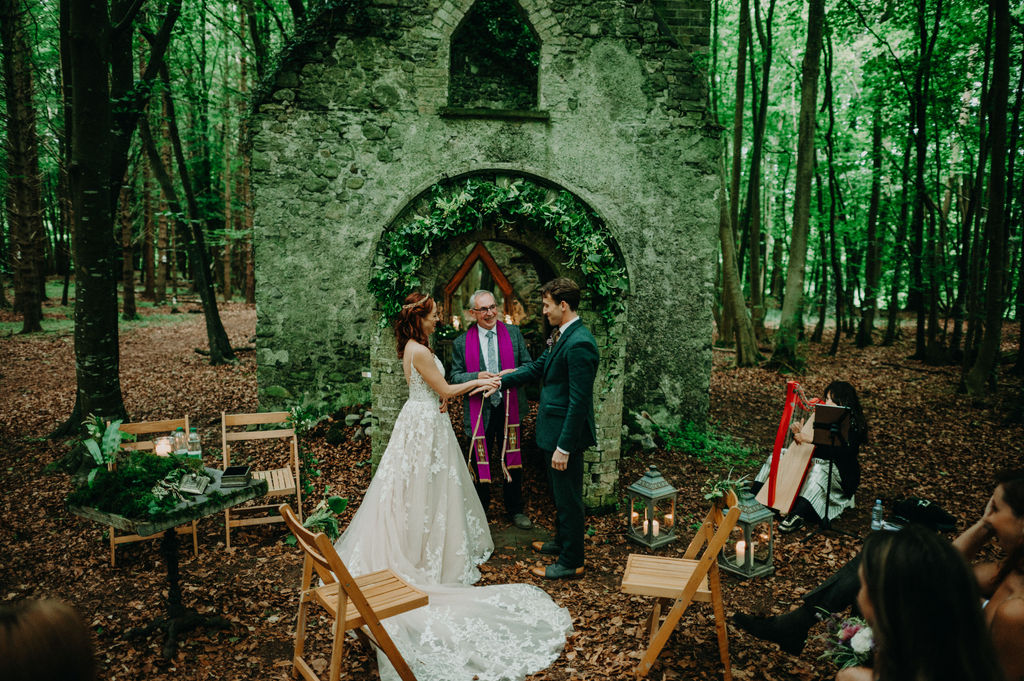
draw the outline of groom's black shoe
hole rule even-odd
[[[530,570],[535,575],[547,579],[577,579],[583,577],[585,571],[584,567],[570,568],[564,566],[558,563],[554,563],[545,567],[535,567]]]
[[[792,655],[799,655],[805,645],[809,630],[816,620],[815,616],[806,609],[802,607],[780,616],[763,618],[756,617],[740,612],[735,613],[732,618],[733,624],[758,638],[775,643],[784,651]]]
[[[561,551],[560,545],[553,541],[542,542],[538,541],[534,541],[531,545],[534,551],[547,555],[559,555]]]

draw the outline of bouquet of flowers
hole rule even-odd
[[[872,631],[863,618],[854,616],[844,617],[840,614],[823,612],[818,616],[826,625],[826,633],[817,636],[825,645],[825,651],[818,659],[830,659],[841,669],[853,666],[869,665],[874,652],[874,640]]]

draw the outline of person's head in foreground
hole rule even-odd
[[[58,600],[30,600],[11,606],[7,605],[0,607],[0,678],[4,681],[96,681],[96,671],[90,634],[74,609]]]
[[[961,554],[944,538],[921,526],[911,525],[896,532],[873,532],[865,541],[860,572],[861,587],[856,602],[874,632],[875,650],[874,673],[878,681],[996,681],[1004,679],[983,616],[976,580]]]

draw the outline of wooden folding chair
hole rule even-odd
[[[137,435],[136,442],[126,441],[119,444],[122,451],[153,451],[155,447],[153,439],[141,440],[138,436],[160,433],[166,436],[179,427],[189,433],[189,420],[187,416],[183,418],[157,421],[122,423],[118,428],[122,432]],[[163,534],[145,537],[135,534],[117,535],[112,526],[109,531],[110,553],[110,563],[112,567],[116,566],[116,545],[124,543],[128,543],[157,538]],[[199,554],[198,545],[197,520],[175,528],[178,534],[191,534],[193,539],[193,546],[194,554],[197,558]],[[108,464],[108,470],[114,470],[114,463]]]
[[[740,514],[735,493],[730,491],[725,500],[729,510],[724,516],[718,505],[712,507],[685,552],[683,559],[639,554],[629,555],[621,586],[622,592],[653,597],[657,599],[647,624],[649,640],[647,648],[634,673],[637,678],[645,678],[650,669],[686,610],[693,601],[712,602],[721,660],[724,666],[724,681],[732,681],[727,629],[721,592],[721,583],[717,559]],[[662,610],[671,603],[671,607],[661,620]],[[706,544],[703,552],[698,558],[701,548]]]
[[[314,534],[304,527],[286,503],[277,509],[305,553],[304,557],[293,661],[293,668],[308,681],[321,681],[303,656],[309,605],[314,602],[324,608],[332,621],[333,637],[328,681],[339,681],[346,633],[352,629],[362,639],[381,648],[403,681],[415,681],[415,676],[387,633],[381,625],[380,620],[427,605],[429,596],[404,581],[389,569],[353,578],[324,532]],[[323,581],[323,586],[313,586],[313,570]]]
[[[231,464],[231,442],[273,439],[287,441],[289,445],[289,455],[286,465],[277,468],[253,471],[252,478],[266,480],[268,485],[267,496],[294,496],[299,518],[302,521],[302,509],[297,439],[294,428],[281,428],[270,430],[228,430],[232,428],[271,424],[286,424],[289,417],[288,411],[233,414],[222,413],[222,440],[223,462],[225,469]],[[231,549],[231,528],[283,521],[276,513],[277,504],[270,504],[234,507],[225,511],[226,551]]]

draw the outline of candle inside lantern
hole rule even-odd
[[[663,524],[666,529],[672,526],[674,522],[674,514],[669,513],[664,515],[663,520]]]
[[[639,518],[639,513],[636,511],[632,511],[631,514],[631,526],[635,526],[638,524]]]
[[[740,540],[736,542],[735,550],[736,556],[736,560],[737,564],[742,565],[746,564],[746,548],[747,546],[745,540]]]
[[[460,327],[460,319],[458,315],[453,315],[452,318],[452,325],[454,329],[458,330]]]
[[[652,527],[652,535],[655,537],[659,535],[660,526],[658,521],[654,519]],[[646,519],[643,526],[645,536],[648,532],[649,524]]]
[[[154,444],[154,453],[159,456],[169,456],[172,450],[172,442],[170,437],[160,437],[155,439]]]

